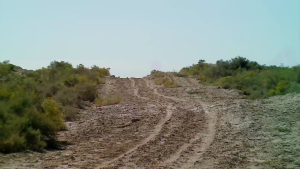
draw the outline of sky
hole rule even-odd
[[[32,0],[0,0],[0,61],[9,60],[13,64],[20,66],[25,69],[33,70],[48,66],[51,61],[66,61],[75,66],[82,64],[88,67],[95,65],[100,67],[111,68],[111,74],[122,77],[144,77],[153,69],[165,71],[178,71],[183,67],[192,65],[202,59],[209,63],[214,63],[219,59],[228,60],[237,56],[245,57],[250,60],[256,61],[261,64],[293,66],[300,63],[300,0],[155,0],[148,1],[134,0],[54,0],[48,1]]]

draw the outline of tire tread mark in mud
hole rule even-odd
[[[98,169],[109,167],[110,164],[124,157],[124,156],[129,154],[133,152],[139,148],[140,147],[146,144],[151,140],[155,138],[160,132],[164,124],[170,119],[172,115],[172,111],[173,107],[171,103],[169,103],[167,107],[166,114],[166,116],[162,119],[160,121],[155,127],[153,132],[146,138],[143,140],[138,144],[124,153],[115,158],[112,159],[112,160],[104,162],[100,165],[95,168]],[[136,88],[134,91],[134,95],[140,97],[142,97],[138,95],[138,91]],[[133,80],[131,79],[130,78],[133,89],[134,87],[135,89],[135,84]],[[143,96],[142,98],[144,98]],[[146,99],[148,99],[147,97]]]

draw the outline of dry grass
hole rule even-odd
[[[179,85],[175,82],[166,77],[162,77],[164,78],[159,78],[155,79],[155,84],[160,85],[164,85],[164,87],[169,88],[179,87],[181,85]]]
[[[115,95],[111,95],[104,97],[100,97],[97,99],[96,100],[96,105],[99,106],[104,106],[117,104],[121,102],[122,100],[122,96],[117,94],[113,94]]]

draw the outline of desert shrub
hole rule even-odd
[[[167,80],[168,81],[170,80],[166,77],[162,78],[159,78],[155,79],[155,84],[160,85],[164,84]]]
[[[64,106],[63,109],[63,118],[67,121],[73,121],[77,119],[78,117],[77,112],[78,114],[78,109],[76,107],[70,106]]]
[[[54,140],[55,134],[57,130],[56,126],[50,119],[46,117],[44,113],[37,112],[35,108],[29,108],[24,111],[23,115],[16,115],[12,113],[8,113],[9,107],[8,105],[4,106],[4,105],[0,103],[1,106],[0,111],[1,116],[0,127],[0,133],[1,131],[0,140],[0,151],[6,153],[21,151],[26,149],[30,149],[38,151],[42,151],[45,146],[49,140]]]
[[[53,122],[53,123],[57,128],[57,130],[59,130],[65,127],[64,124],[64,122],[62,118],[62,113],[60,109],[60,104],[56,102],[51,98],[48,98],[43,101],[42,106],[44,110],[45,114],[46,117]]]
[[[76,76],[79,82],[80,83],[84,83],[89,81],[89,80],[87,76],[77,74]]]
[[[69,77],[65,80],[64,81],[64,85],[68,87],[72,87],[76,85],[76,83],[77,85],[79,81],[74,75],[73,77]]]
[[[109,76],[110,75],[109,68],[107,69],[103,68],[99,68],[99,67],[95,65],[91,67],[91,71],[97,73],[97,75],[101,78],[106,77],[104,76]]]
[[[164,85],[164,87],[170,88],[179,87],[179,85],[175,82],[166,77],[162,77],[164,78],[159,78],[155,79],[155,84],[160,85]]]
[[[151,71],[151,75],[156,78],[159,78],[164,77],[164,73],[160,71],[156,70],[152,70],[154,71]]]
[[[269,96],[276,95],[284,94],[292,92],[300,92],[300,85],[298,86],[296,82],[296,74],[292,69],[283,67],[272,67],[270,68],[266,68],[262,70],[256,69],[258,70],[252,70],[237,72],[232,76],[228,76],[217,79],[213,84],[221,86],[226,89],[232,88],[237,89],[241,91],[240,93],[245,95],[249,98],[255,99],[256,98],[265,98]]]
[[[17,134],[12,134],[8,139],[2,140],[0,142],[0,146],[1,152],[7,153],[21,151],[25,149],[26,147],[26,141],[24,136],[20,136]]]
[[[115,95],[111,95],[104,97],[100,97],[96,99],[96,105],[99,106],[104,106],[117,104],[121,102],[122,98],[122,96],[121,95],[113,94]]]
[[[184,73],[178,72],[173,72],[171,73],[178,77],[187,77],[188,75]]]
[[[97,96],[97,84],[104,83],[103,77],[109,75],[109,69],[101,68],[94,66],[91,68],[86,68],[82,65],[78,65],[76,69],[70,64],[66,62],[61,62],[53,61],[47,68],[43,68],[35,71],[27,71],[9,63],[8,61],[0,62],[0,148],[0,152],[9,153],[29,149],[38,151],[42,151],[44,147],[53,148],[58,148],[55,135],[59,130],[64,129],[64,120],[74,120],[77,116],[77,109],[83,100],[88,101],[94,101]]]
[[[9,65],[9,61],[2,61],[4,62],[0,62],[0,78],[4,78],[3,77],[8,75],[13,71],[13,67],[10,63]]]
[[[28,119],[27,124],[31,124],[29,125],[27,125],[33,129],[38,130],[39,130],[43,136],[43,141],[44,141],[48,144],[49,142],[53,142],[54,139],[55,141],[55,134],[59,129],[52,120],[46,117],[45,113],[41,113],[36,111],[37,110],[32,109],[30,112],[29,110],[25,117]]]
[[[76,90],[78,93],[78,97],[82,100],[86,101],[90,101],[92,102],[96,99],[97,95],[97,85],[93,83],[85,82],[86,83],[82,83],[75,86]]]
[[[76,106],[80,105],[80,100],[78,98],[78,92],[74,89],[76,88],[64,88],[60,90],[59,90],[55,96],[54,95],[54,100],[60,103],[64,106],[69,106],[67,105],[73,106],[77,105]]]
[[[170,88],[179,87],[179,86],[176,82],[168,80],[163,83],[164,87]]]
[[[290,88],[285,92],[287,93],[300,93],[300,84],[295,82],[291,82]]]
[[[31,129],[33,128],[28,128],[26,133],[25,136],[27,147],[30,149],[38,151],[42,151],[46,145],[46,144],[42,139],[42,135],[39,129],[37,130]]]
[[[219,84],[225,89],[227,89],[233,86],[230,85],[234,84],[234,78],[231,76],[227,76],[229,77],[225,77],[221,79],[220,79],[218,84]]]
[[[97,80],[97,84],[105,84],[105,80],[102,78],[98,78]]]
[[[275,89],[271,89],[268,93],[270,95],[276,95],[285,94],[286,91],[290,88],[291,84],[289,82],[285,81],[282,81],[278,82],[276,87]]]

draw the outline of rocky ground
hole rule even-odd
[[[171,77],[182,86],[178,88],[166,88],[155,85],[152,77],[148,76],[144,78],[107,78],[105,85],[99,86],[99,92],[102,96],[116,93],[122,95],[122,102],[116,105],[98,107],[92,104],[79,112],[80,120],[72,122],[66,122],[67,130],[58,133],[58,139],[69,143],[64,150],[56,150],[40,153],[29,151],[4,155],[0,155],[0,168],[129,168],[160,168],[201,168],[205,169],[226,168],[254,169],[259,168],[300,168],[299,150],[300,108],[300,95],[294,94],[274,97],[264,100],[245,100],[237,91],[221,89],[217,87],[200,85],[194,78]]]

